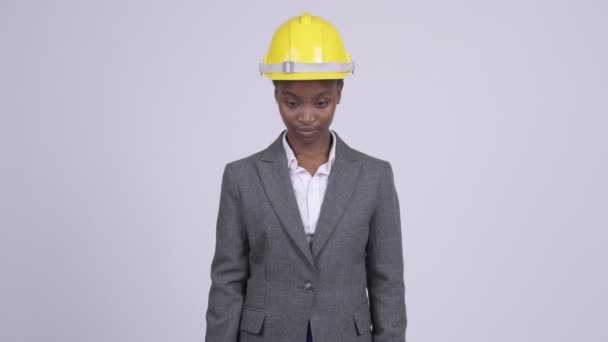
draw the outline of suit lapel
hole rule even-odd
[[[342,215],[355,187],[356,181],[360,168],[360,164],[352,150],[342,140],[334,130],[336,137],[336,143],[335,160],[330,173],[326,190],[313,240],[311,249],[307,241],[302,221],[290,178],[284,149],[282,143],[283,130],[271,145],[263,151],[260,158],[257,162],[258,171],[267,195],[282,225],[299,249],[314,268],[314,257],[318,255],[320,251],[330,236]]]
[[[313,259],[317,257],[325,244],[331,235],[342,216],[355,188],[360,169],[360,162],[350,148],[335,132],[337,140],[336,143],[335,160],[330,172],[326,189],[314,235],[312,239],[312,251]]]
[[[263,151],[260,159],[257,163],[258,171],[267,195],[280,221],[296,245],[301,251],[313,267],[314,263],[306,237],[302,221],[289,175],[287,160],[282,144],[282,132],[279,136],[268,148]]]

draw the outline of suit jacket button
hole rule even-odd
[[[307,293],[312,293],[314,291],[314,287],[312,283],[310,282],[306,282],[304,286],[304,291]]]

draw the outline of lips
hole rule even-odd
[[[313,132],[317,130],[316,128],[298,128],[297,131],[305,133],[309,133]]]

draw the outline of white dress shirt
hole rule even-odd
[[[311,176],[309,172],[301,166],[299,166],[297,160],[293,151],[289,145],[286,138],[286,130],[283,136],[282,140],[288,163],[288,167],[291,181],[299,209],[308,242],[310,243],[315,232],[316,227],[327,185],[327,181],[335,158],[335,153],[336,137],[333,131],[330,130],[332,137],[332,145],[330,149],[329,158],[327,162],[319,166],[315,174]]]

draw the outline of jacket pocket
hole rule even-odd
[[[245,331],[255,334],[259,334],[262,328],[264,321],[266,313],[262,310],[244,306],[241,315],[239,329]]]
[[[353,313],[353,317],[355,322],[358,336],[368,331],[371,331],[371,317],[368,304],[366,301],[356,308]]]

